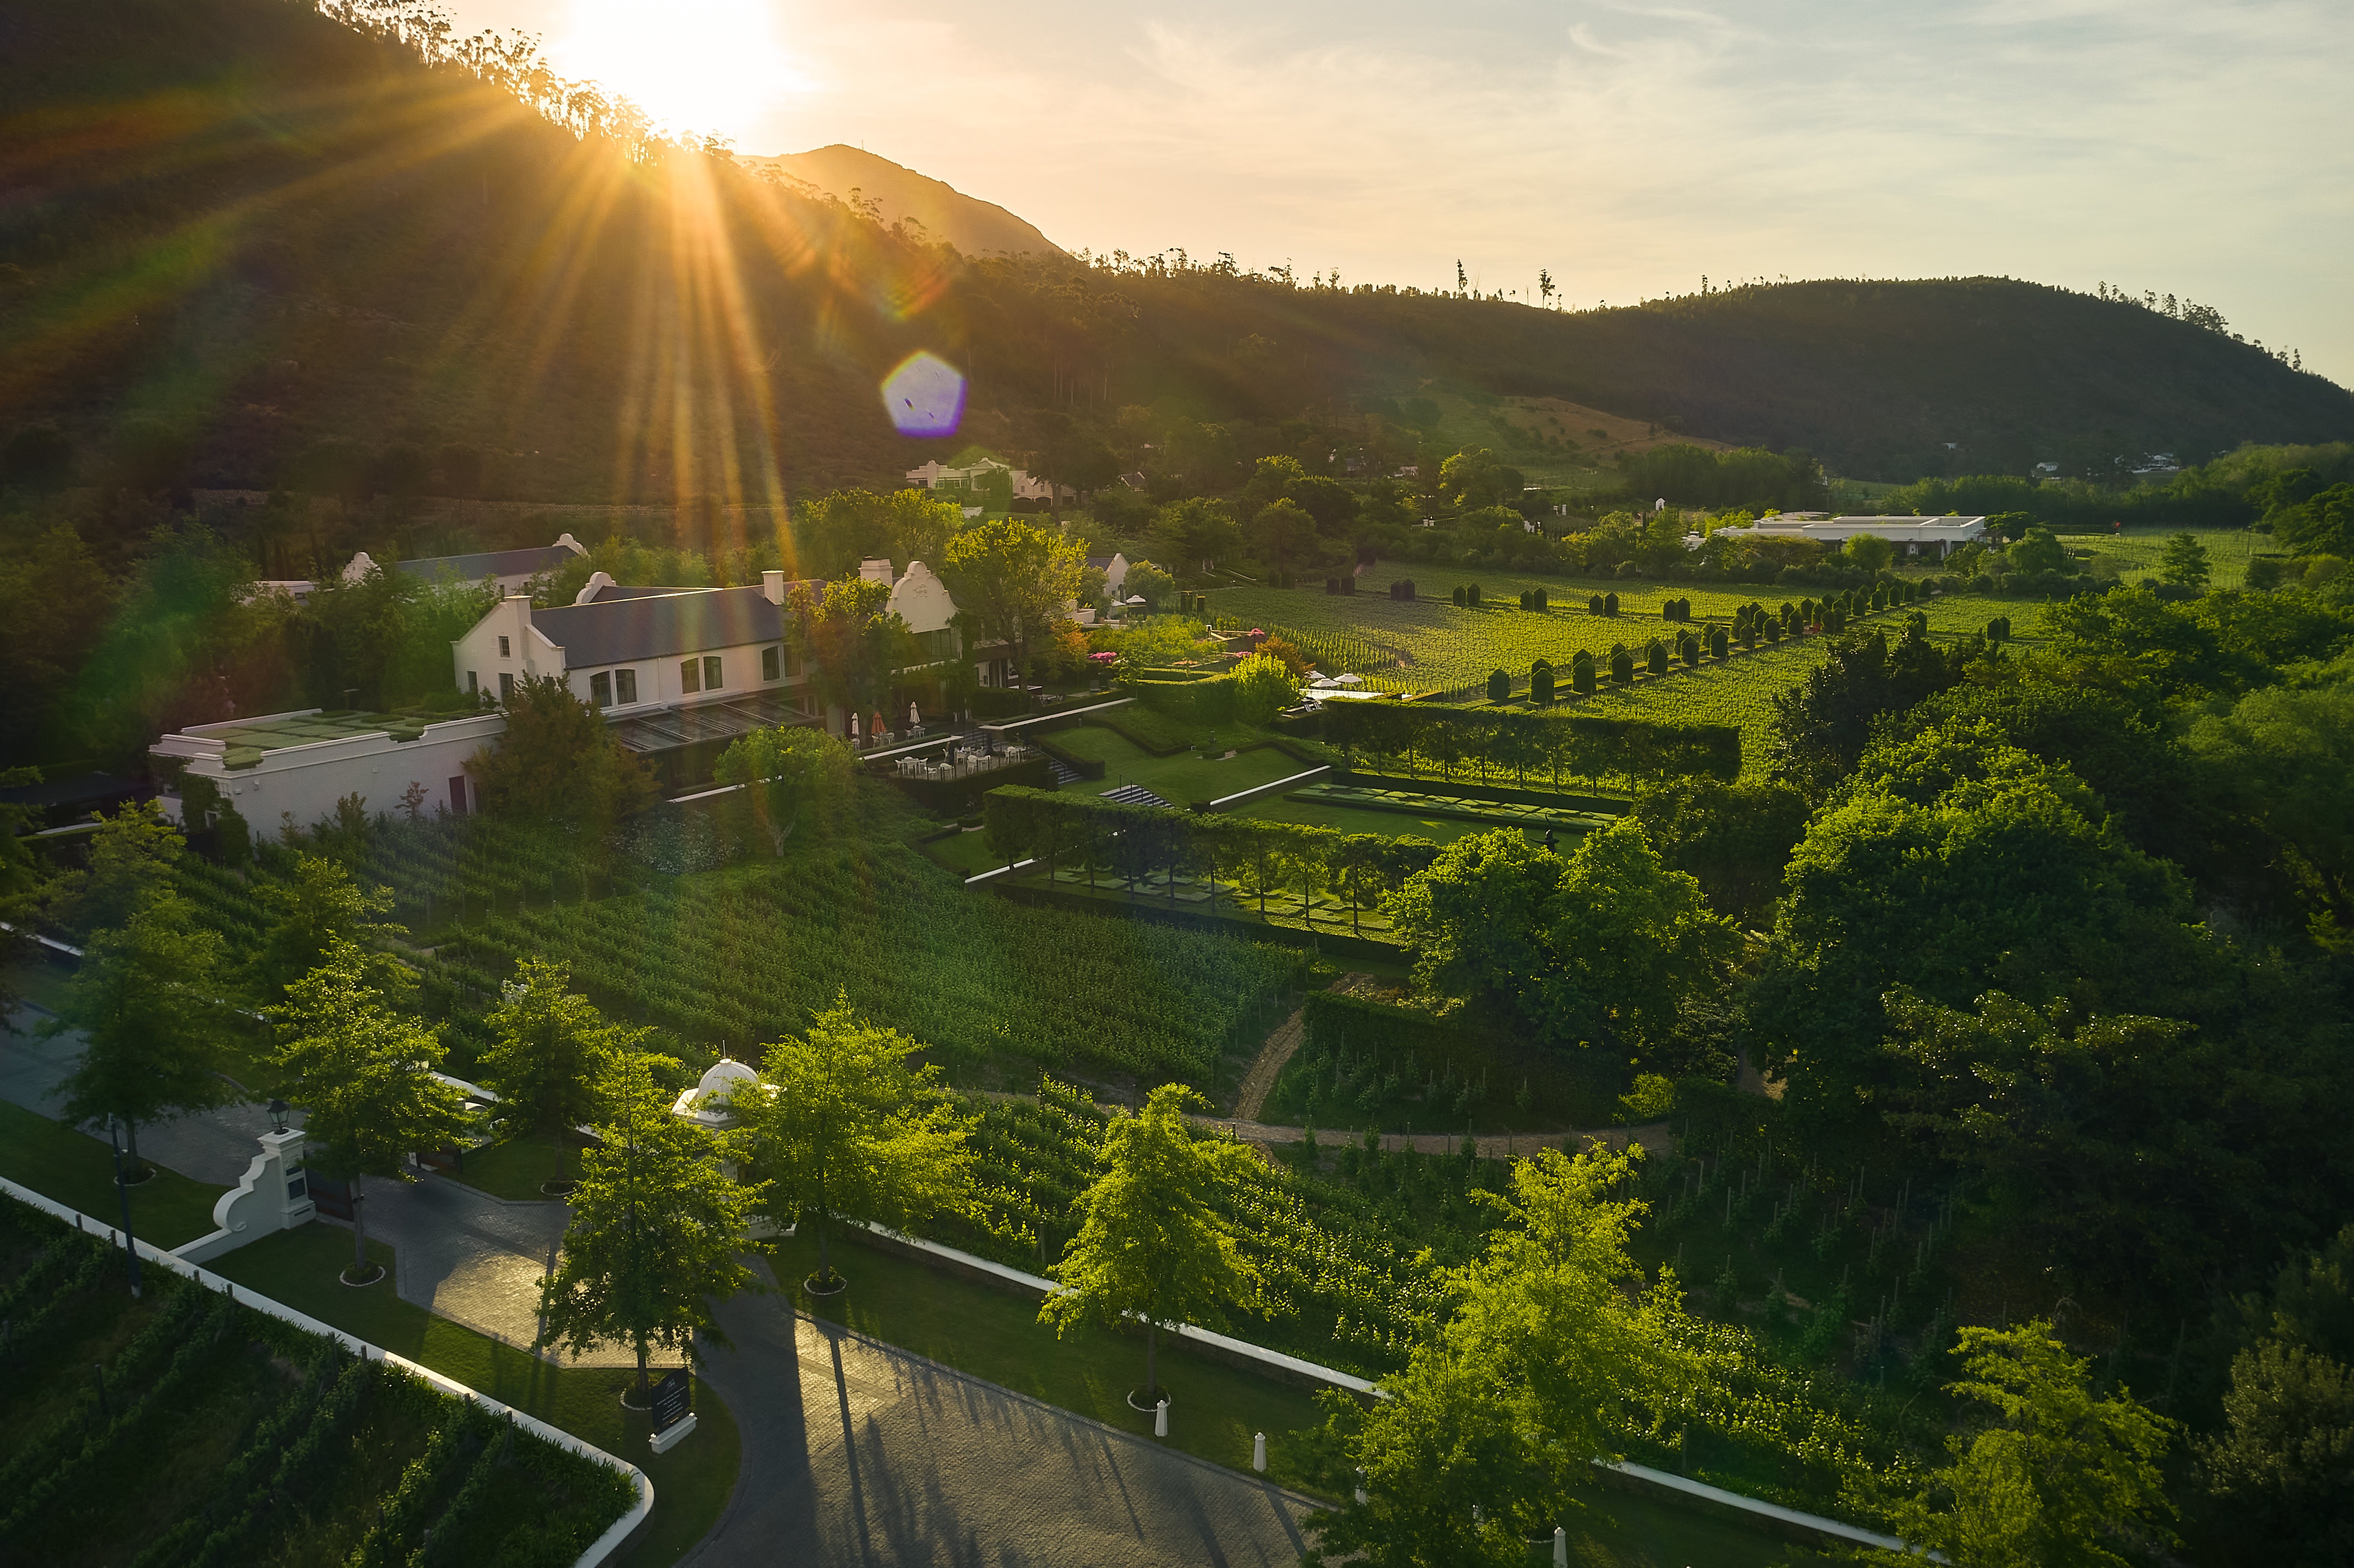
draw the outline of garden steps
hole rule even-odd
[[[1081,782],[1081,776],[1060,758],[1048,751],[1046,755],[1055,788],[1059,788]]]
[[[1170,802],[1140,785],[1128,784],[1100,793],[1103,798],[1118,803],[1161,808],[1170,808]]]

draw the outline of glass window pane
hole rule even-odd
[[[717,656],[707,656],[703,659],[704,675],[704,685],[706,690],[721,690],[724,686],[721,659]]]
[[[681,688],[684,693],[695,693],[701,690],[700,662],[693,657],[681,662]]]
[[[615,672],[618,702],[624,706],[638,701],[634,669],[623,669]]]

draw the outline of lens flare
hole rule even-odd
[[[900,363],[884,380],[880,394],[895,426],[902,434],[917,437],[942,437],[953,434],[960,426],[966,397],[966,379],[960,372],[929,351],[919,351]]]

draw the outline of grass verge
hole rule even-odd
[[[105,1142],[13,1104],[0,1101],[0,1175],[108,1224],[122,1225],[122,1205],[114,1181],[112,1151]],[[131,1189],[133,1234],[168,1250],[214,1231],[213,1208],[226,1188],[199,1182],[157,1166],[152,1179]]]
[[[540,1190],[544,1182],[578,1181],[582,1141],[577,1135],[522,1134],[464,1154],[461,1170],[451,1178],[499,1199],[513,1202],[547,1202],[549,1195]]]
[[[700,1419],[697,1432],[665,1457],[649,1453],[649,1416],[622,1409],[618,1395],[635,1375],[631,1369],[562,1367],[468,1330],[399,1298],[394,1291],[391,1247],[371,1243],[370,1256],[387,1270],[379,1284],[357,1289],[341,1285],[336,1275],[351,1259],[347,1231],[316,1224],[265,1239],[227,1255],[212,1269],[281,1303],[430,1368],[640,1466],[655,1484],[656,1506],[647,1531],[621,1563],[627,1568],[656,1568],[673,1562],[701,1539],[719,1516],[735,1487],[740,1446],[734,1419],[721,1401],[698,1389],[695,1407]]]

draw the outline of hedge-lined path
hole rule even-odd
[[[1167,1563],[1294,1564],[1307,1545],[1299,1522],[1316,1505],[1298,1494],[1055,1408],[845,1329],[794,1313],[785,1294],[737,1296],[717,1308],[733,1350],[705,1345],[703,1382],[736,1415],[743,1459],[726,1512],[681,1563],[704,1568],[789,1563],[820,1568],[949,1564],[1014,1568],[1087,1568]]]

